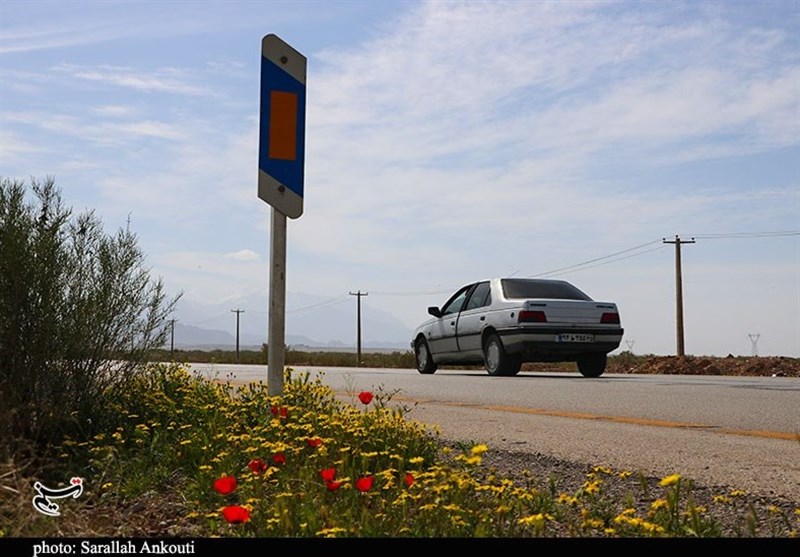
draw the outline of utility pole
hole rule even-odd
[[[752,355],[754,356],[758,356],[758,353],[757,342],[760,336],[760,332],[755,334],[748,334],[749,337],[751,341],[752,349]]]
[[[360,290],[355,293],[351,292],[350,291],[350,295],[357,296],[357,366],[355,367],[360,367],[361,361],[361,297],[369,294],[365,292],[361,292]]]
[[[632,353],[632,351],[635,341],[633,340],[625,340],[626,343],[630,352]]]
[[[170,320],[171,326],[171,358],[174,359],[174,337],[175,323],[175,319],[171,319],[173,320]]]
[[[690,240],[681,240],[677,234],[674,240],[663,239],[663,243],[670,244],[674,244],[676,249],[675,254],[676,284],[676,317],[677,339],[677,356],[685,356],[684,341],[683,306],[682,283],[681,252],[681,245],[695,243],[694,237]]]
[[[243,310],[238,309],[230,311],[236,313],[236,362],[239,363],[239,328],[240,314],[245,312]]]
[[[171,357],[174,361],[174,339],[175,323],[176,319],[172,319],[170,320],[171,328],[171,341],[170,345]]]

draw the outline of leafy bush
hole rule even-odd
[[[115,420],[109,413],[116,388],[133,378],[141,368],[149,350],[164,345],[167,333],[165,323],[178,298],[167,301],[161,280],[151,280],[135,236],[127,226],[113,235],[105,235],[101,221],[92,210],[76,215],[62,204],[61,194],[51,177],[43,181],[31,180],[32,199],[25,182],[3,179],[0,188],[0,441],[0,456],[7,457],[23,448],[40,449],[61,438],[65,432],[91,434],[105,420]]]

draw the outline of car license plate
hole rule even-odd
[[[590,334],[564,333],[556,335],[556,342],[568,342],[589,343],[594,341],[594,335]]]

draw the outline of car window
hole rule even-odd
[[[466,310],[476,309],[481,307],[488,306],[490,302],[490,284],[488,281],[479,283],[472,292],[466,306]]]
[[[442,310],[442,316],[460,312],[463,306],[471,286],[471,285],[460,289],[445,305]]]
[[[590,297],[573,285],[564,281],[558,280],[530,279],[504,279],[501,281],[504,294],[506,298],[513,299],[539,298],[542,299],[566,299],[592,301]]]

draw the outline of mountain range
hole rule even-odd
[[[213,303],[203,303],[183,297],[179,300],[173,313],[174,331],[168,338],[167,345],[179,349],[236,349],[237,322],[240,349],[259,348],[268,341],[269,319],[269,294],[265,291]],[[287,292],[285,314],[285,344],[296,349],[309,348],[322,348],[330,350],[357,350],[358,307],[354,297],[329,298],[311,294]],[[361,301],[361,349],[385,349],[408,350],[412,331],[401,320],[388,312],[370,307]]]

